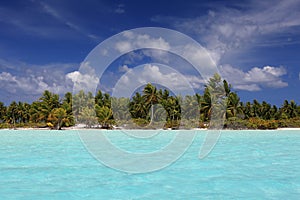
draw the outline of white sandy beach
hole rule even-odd
[[[74,126],[72,127],[65,127],[61,129],[64,130],[86,130],[90,129],[93,130],[97,130],[97,128],[86,128],[82,127]],[[4,128],[6,129],[0,129],[1,130],[52,130],[49,128],[20,128],[10,129]],[[295,131],[299,131],[300,134],[300,128],[277,128],[279,129],[275,129],[273,130],[283,131],[288,130]],[[195,129],[190,129],[193,130],[209,130],[206,128],[193,128]],[[243,129],[246,130],[253,130],[251,129]],[[221,129],[224,130],[230,130],[228,129]],[[117,129],[111,129],[114,130],[119,130]],[[258,129],[252,129],[255,130],[260,130]],[[235,130],[238,131],[240,130]],[[101,130],[103,130],[102,128]],[[234,131],[233,129],[232,131]]]

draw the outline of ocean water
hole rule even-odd
[[[300,131],[222,131],[222,135],[212,152],[205,158],[200,160],[198,156],[199,150],[205,137],[205,131],[199,131],[190,148],[175,162],[167,167],[151,173],[133,174],[122,172],[105,166],[93,157],[86,149],[82,143],[77,131],[13,130],[0,130],[0,199],[293,199],[300,199]],[[127,136],[117,131],[108,131],[104,134],[110,135],[114,143],[122,148],[127,148],[131,151],[144,152],[151,150],[158,150],[166,143],[170,142],[174,136],[173,131],[166,132],[152,140],[146,139],[132,140],[126,140]]]

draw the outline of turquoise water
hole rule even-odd
[[[155,172],[142,174],[130,174],[114,170],[103,165],[92,157],[82,144],[76,131],[30,131],[0,130],[0,199],[284,199],[300,199],[300,134],[296,131],[223,131],[220,139],[210,155],[202,160],[198,159],[199,149],[205,136],[205,131],[200,131],[192,145],[180,159],[166,168]],[[142,151],[160,147],[173,136],[171,131],[161,137],[155,137],[159,141],[139,140],[125,140],[120,132],[110,132],[116,144],[119,144],[125,148],[135,148]]]

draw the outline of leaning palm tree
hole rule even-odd
[[[65,123],[69,122],[69,121],[66,110],[62,108],[56,108],[52,110],[48,117],[48,121],[52,122],[52,123],[56,128],[57,130],[61,130],[63,123]]]

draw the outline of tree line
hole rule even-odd
[[[39,99],[30,104],[25,102],[11,102],[7,107],[0,101],[0,128],[33,127],[48,127],[52,129],[59,129],[72,126],[76,124],[81,124],[88,128],[96,127],[109,129],[116,125],[125,128],[170,128],[175,129],[182,128],[202,128],[213,126],[211,122],[214,115],[225,121],[221,124],[226,128],[235,129],[275,129],[279,127],[300,127],[300,107],[292,99],[291,101],[285,100],[280,108],[264,101],[241,102],[240,98],[236,92],[232,91],[231,85],[216,74],[210,78],[204,89],[203,94],[187,95],[183,97],[179,95],[170,94],[170,91],[166,89],[158,89],[155,85],[148,83],[141,92],[137,92],[130,98],[121,97],[121,98],[112,97],[107,93],[102,93],[100,89],[94,96],[91,92],[80,91],[74,95],[68,91],[61,99],[59,95],[46,90]]]

